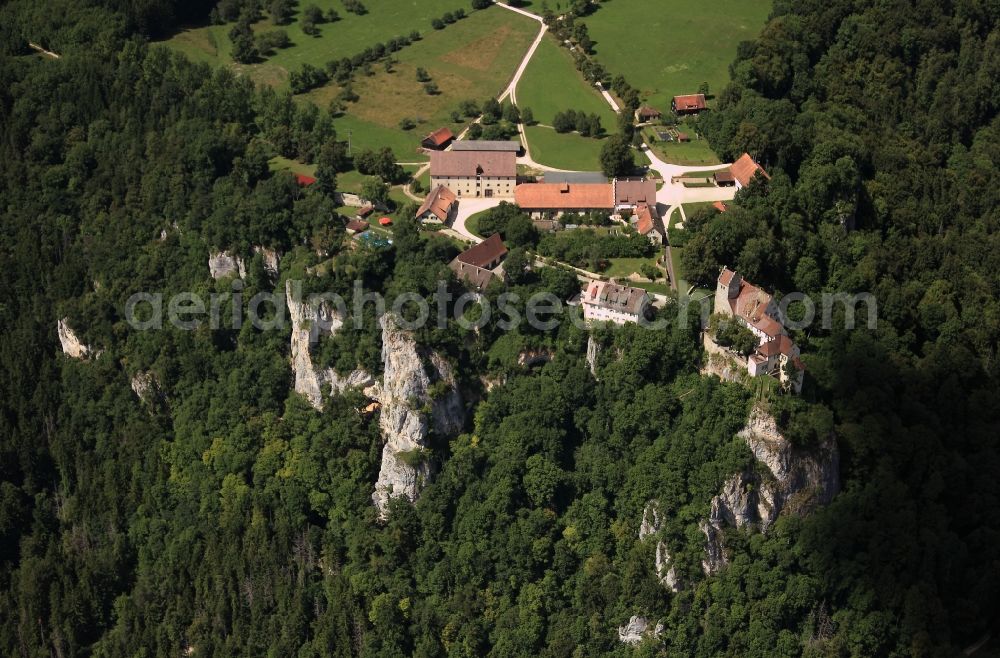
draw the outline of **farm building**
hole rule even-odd
[[[727,211],[728,209],[726,205],[723,201],[715,201],[712,205],[717,211],[721,213]]]
[[[548,183],[574,183],[578,184],[591,183],[595,184],[600,183],[608,183],[608,178],[601,172],[569,171],[548,171],[543,174],[541,182]]]
[[[509,151],[448,151],[431,153],[430,169],[431,187],[446,186],[459,198],[480,197],[513,197],[517,179],[516,153]]]
[[[689,94],[685,95],[674,96],[670,106],[676,115],[683,115],[696,114],[706,109],[706,103],[704,94]]]
[[[345,229],[348,235],[355,235],[368,230],[369,224],[363,221],[354,219],[347,222],[345,226]]]
[[[759,174],[769,181],[770,177],[764,169],[748,154],[744,153],[739,159],[730,166],[730,172],[738,189],[746,187],[755,176]]]
[[[535,183],[516,186],[515,201],[524,211],[534,215],[545,213],[559,214],[564,213],[583,213],[593,211],[611,211],[614,206],[613,186],[608,183],[587,183],[583,184],[565,183]]]
[[[454,139],[454,135],[450,129],[446,128],[440,128],[426,135],[420,144],[425,148],[435,150],[442,150],[447,147],[450,142]]]
[[[501,239],[499,234],[495,234],[482,242],[461,253],[449,264],[449,268],[455,273],[457,278],[479,290],[484,290],[493,280],[503,280],[503,271],[499,266],[506,256],[508,251]]]
[[[656,183],[648,179],[615,179],[612,183],[616,210],[633,209],[641,205],[651,204],[656,205]]]
[[[716,185],[720,187],[731,187],[735,185],[735,179],[730,170],[725,170],[716,172],[713,175],[713,179]]]
[[[521,154],[523,147],[519,141],[501,140],[463,140],[452,143],[452,151],[484,151],[513,152],[516,154]]]
[[[451,190],[444,186],[437,186],[428,195],[416,213],[416,218],[423,223],[448,223],[453,217],[456,206],[456,196]]]
[[[662,112],[654,108],[647,106],[643,106],[636,110],[635,115],[636,121],[641,123],[662,118]]]

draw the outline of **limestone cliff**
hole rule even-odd
[[[374,384],[374,378],[362,369],[357,369],[343,377],[332,369],[318,369],[312,362],[310,350],[323,335],[333,336],[342,326],[344,320],[325,304],[314,304],[302,301],[293,281],[287,281],[286,286],[286,302],[292,326],[290,343],[292,367],[295,378],[294,390],[306,397],[312,406],[319,410],[323,407],[322,390],[324,385],[329,384],[332,396],[342,393],[349,388],[363,388]]]
[[[835,438],[831,436],[819,444],[805,448],[793,446],[781,435],[772,416],[765,409],[754,407],[747,424],[739,434],[751,449],[758,463],[757,467],[735,474],[725,482],[720,493],[712,499],[709,517],[699,525],[706,539],[702,569],[707,574],[714,574],[728,562],[722,542],[725,526],[740,528],[753,526],[765,533],[782,513],[804,515],[817,506],[829,503],[839,490],[839,454]]]
[[[430,474],[430,465],[425,454],[429,432],[445,436],[458,433],[464,425],[464,407],[451,366],[437,354],[420,349],[411,334],[399,328],[395,316],[388,314],[381,317],[384,376],[374,395],[381,402],[380,427],[386,443],[383,450],[381,467],[373,498],[382,518],[386,518],[390,498],[402,497],[414,502]]]
[[[663,586],[676,593],[681,589],[681,581],[666,544],[658,535],[662,525],[662,518],[658,501],[649,501],[645,507],[639,533],[640,540],[653,536],[656,540],[655,556],[654,561],[656,574]]]
[[[57,321],[57,331],[62,350],[66,355],[72,358],[85,359],[92,355],[99,356],[99,352],[95,353],[91,347],[82,343],[68,323],[68,318],[64,318]]]
[[[276,277],[279,272],[280,255],[276,250],[267,248],[262,246],[254,246],[252,251],[261,255],[265,271],[272,277]]]
[[[663,631],[663,624],[658,622],[654,628],[651,623],[646,617],[640,616],[632,616],[626,624],[618,628],[619,641],[626,644],[635,645],[640,643],[647,637],[658,637]]]
[[[244,260],[227,252],[217,252],[209,255],[208,265],[211,277],[217,280],[238,273],[239,277],[245,277],[246,272]]]

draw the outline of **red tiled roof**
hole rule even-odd
[[[439,147],[445,144],[454,138],[454,135],[450,129],[444,127],[436,130],[428,134],[422,141],[422,143],[429,144]]]
[[[673,104],[675,109],[682,110],[700,110],[706,108],[705,98],[704,94],[689,94],[685,95],[678,95],[673,98]]]
[[[642,235],[647,235],[654,230],[662,236],[664,233],[663,224],[655,208],[645,204],[643,204],[637,207],[636,214],[637,221],[636,226],[637,231]]]
[[[311,176],[305,174],[297,173],[295,175],[298,185],[302,186],[306,186],[314,184],[318,180]]]
[[[790,337],[782,334],[766,342],[758,347],[757,350],[760,354],[766,357],[771,357],[779,354],[783,354],[787,356],[791,356],[794,346],[794,344]]]
[[[752,158],[749,154],[745,153],[729,167],[732,175],[743,187],[747,186],[756,174],[760,173],[766,180],[771,178],[764,169],[757,163]]]
[[[431,166],[430,171],[432,177],[441,176],[474,177],[478,175],[494,177],[516,177],[517,173],[516,158],[516,153],[508,151],[445,151],[445,152],[431,152]]]
[[[455,194],[447,187],[439,185],[428,195],[418,210],[416,216],[421,217],[428,211],[432,212],[439,220],[443,221],[447,220],[452,205],[456,199]]]
[[[460,262],[482,268],[486,268],[491,265],[494,261],[506,255],[508,251],[499,234],[494,234],[482,242],[461,253],[456,259]]]
[[[581,209],[610,209],[615,205],[613,201],[613,189],[611,184],[587,183],[583,184],[565,183],[533,183],[518,185],[515,189],[515,202],[524,209],[572,210]]]
[[[727,207],[724,202],[720,201],[715,201],[712,206],[720,212],[725,212],[727,211]]]
[[[731,284],[732,279],[735,275],[735,272],[724,267],[719,277],[719,282],[723,285],[727,286]]]
[[[783,327],[778,321],[767,314],[766,310],[772,298],[766,292],[742,279],[738,297],[729,300],[733,314],[743,318],[750,324],[768,336],[774,337],[782,333]]]

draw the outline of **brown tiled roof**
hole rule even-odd
[[[764,169],[757,163],[752,158],[749,154],[744,153],[739,159],[730,166],[730,171],[733,177],[739,182],[741,186],[747,186],[754,176],[758,171],[766,180],[771,178]]]
[[[358,210],[358,216],[365,218],[372,214],[374,211],[374,206],[370,205],[365,205]]]
[[[502,140],[462,140],[454,143],[451,147],[453,151],[504,151],[519,152],[522,147],[520,141]]]
[[[480,290],[485,288],[498,276],[490,270],[466,263],[462,262],[458,256],[449,265],[450,269],[454,272],[457,278]]]
[[[589,285],[582,299],[583,303],[597,306],[608,309],[637,315],[641,313],[648,300],[645,290],[605,282],[595,281]]]
[[[445,144],[454,138],[454,135],[451,130],[445,127],[442,127],[430,133],[423,139],[423,143],[429,143],[439,147]]]
[[[517,172],[516,161],[516,153],[508,151],[446,151],[431,153],[431,176],[445,176],[474,177],[478,174],[483,176],[500,177],[516,177]]]
[[[777,320],[766,314],[766,309],[772,298],[766,292],[742,279],[738,296],[730,301],[731,308],[734,314],[745,319],[750,324],[761,331],[766,335],[772,337],[779,335],[783,332],[783,327]]]
[[[704,94],[689,94],[685,95],[678,95],[673,98],[673,102],[675,109],[682,110],[698,110],[706,108],[705,98]]]
[[[613,184],[614,186],[615,204],[620,206],[625,205],[635,206],[646,203],[655,203],[656,193],[656,183],[651,180],[615,180]]]
[[[456,259],[460,262],[478,267],[483,268],[490,264],[498,258],[501,258],[507,254],[507,249],[502,240],[499,234],[494,234],[482,242],[461,253]]]
[[[783,354],[787,356],[791,356],[794,346],[793,340],[786,335],[780,335],[759,346],[757,350],[762,356],[769,357],[775,356],[779,354]]]
[[[369,223],[358,220],[349,220],[346,225],[346,230],[351,231],[355,233],[359,233],[365,231],[369,228]]]
[[[654,108],[647,106],[642,106],[637,112],[640,117],[657,117],[662,116],[662,113],[658,110]]]
[[[524,209],[572,210],[577,209],[610,209],[614,206],[612,184],[535,183],[518,185],[515,189],[515,202]]]
[[[432,212],[442,222],[447,220],[452,205],[455,201],[456,197],[450,189],[439,184],[426,198],[418,210],[416,216],[421,217],[428,211]]]
[[[713,174],[713,177],[716,182],[734,182],[735,179],[731,171],[718,171]]]

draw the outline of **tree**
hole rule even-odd
[[[389,199],[389,186],[379,178],[373,177],[368,177],[362,184],[362,189],[361,194],[362,198],[374,204],[388,205]]]
[[[423,86],[425,93],[429,95],[436,95],[440,93],[437,84],[433,82],[426,82]]]
[[[583,112],[577,112],[575,119],[575,130],[582,136],[586,137],[591,135],[590,128],[591,125],[589,117]]]
[[[517,285],[526,280],[529,261],[527,254],[524,248],[520,247],[514,247],[509,251],[504,263],[504,270],[507,280],[512,284]]]
[[[241,25],[236,27],[231,31],[230,36],[233,44],[232,57],[237,62],[247,64],[256,62],[259,58],[259,52],[254,38],[248,25]]]
[[[480,10],[485,9],[492,5],[492,0],[472,0],[472,8],[475,10]]]
[[[435,30],[440,30],[444,29],[445,25],[443,21],[439,18],[434,18],[431,22],[432,28]]]
[[[452,12],[446,12],[442,17],[442,21],[447,24],[451,24],[455,22],[456,18]]]
[[[272,0],[268,5],[268,11],[271,17],[272,22],[276,25],[285,25],[289,23],[293,13],[294,8],[292,0]]]
[[[336,9],[331,7],[325,12],[324,17],[326,22],[336,22],[340,20],[340,16]]]
[[[709,86],[708,82],[701,82],[698,88],[698,93],[707,96],[709,95]]]
[[[303,18],[300,22],[300,27],[303,33],[310,36],[316,37],[320,35],[320,31],[315,22],[307,18]]]
[[[599,115],[595,114],[591,114],[588,119],[588,124],[589,134],[593,137],[599,137],[603,135],[604,131]]]
[[[517,106],[512,103],[505,103],[503,107],[503,119],[508,122],[516,125],[521,122],[521,117]]]
[[[614,135],[606,140],[601,150],[600,157],[602,172],[609,177],[621,177],[632,173],[635,167],[634,157],[630,143],[621,135]]]
[[[399,125],[400,129],[406,131],[412,130],[416,126],[416,122],[412,118],[408,117],[405,117],[400,120]]]
[[[350,163],[346,151],[345,145],[341,142],[331,140],[324,144],[319,153],[316,164],[316,173],[317,183],[324,192],[331,195],[336,189],[336,173],[348,170]]]
[[[468,135],[469,139],[473,140],[477,140],[481,138],[483,131],[483,126],[479,123],[474,123],[469,126]]]
[[[530,107],[526,107],[520,110],[521,122],[525,125],[534,125],[535,121],[534,118],[533,113]]]
[[[500,119],[503,113],[503,110],[499,102],[493,98],[485,100],[481,107],[481,111],[484,123],[489,124],[494,123]]]
[[[417,67],[416,72],[416,80],[422,83],[431,81],[431,77],[425,69],[421,67]]]
[[[553,119],[553,127],[556,132],[561,133],[565,133],[573,131],[576,127],[575,114],[570,111],[564,111],[562,112],[557,112]]]
[[[309,21],[315,24],[319,24],[323,23],[325,19],[322,11],[315,3],[307,6],[302,10],[304,21]]]

